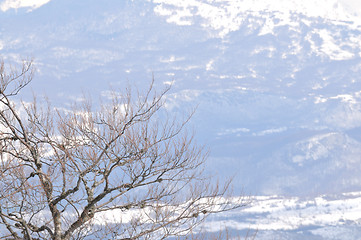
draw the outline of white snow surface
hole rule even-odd
[[[324,195],[306,199],[301,199],[297,197],[285,198],[278,196],[256,196],[250,205],[242,209],[212,217],[205,223],[204,229],[211,232],[215,232],[226,229],[231,230],[242,230],[253,229],[259,231],[257,238],[266,240],[265,236],[272,237],[267,239],[277,239],[275,233],[281,233],[284,239],[296,239],[295,237],[306,233],[318,239],[345,239],[345,235],[341,238],[336,237],[341,236],[347,223],[353,222],[358,229],[361,223],[361,207],[359,203],[361,200],[361,192],[349,192],[336,197]],[[293,232],[293,235],[290,236],[280,231]],[[314,226],[308,230],[308,226]],[[357,239],[351,237],[347,239]],[[327,229],[333,231],[326,231]]]
[[[361,2],[357,0],[321,0],[317,1],[311,0],[305,0],[301,1],[293,0],[277,0],[273,1],[263,0],[241,0],[239,1],[227,0],[152,0],[150,0],[158,5],[155,11],[161,15],[168,16],[168,21],[181,25],[188,25],[192,24],[191,17],[198,15],[208,20],[210,26],[216,29],[224,28],[223,34],[237,29],[237,27],[242,20],[239,14],[243,12],[270,12],[293,13],[291,12],[300,13],[312,17],[320,17],[332,20],[341,21],[353,21],[360,25],[361,7]],[[16,9],[26,7],[32,9],[38,8],[52,0],[2,0],[0,5],[0,9],[5,12],[10,9]],[[171,9],[170,6],[177,7]]]
[[[345,22],[345,21],[352,22],[356,26],[361,26],[361,2],[356,0],[321,0],[317,1],[311,0],[305,0],[301,1],[293,0],[277,0],[273,1],[261,0],[243,0],[239,1],[227,0],[207,0],[203,1],[195,0],[153,0],[153,2],[158,4],[155,8],[155,12],[162,16],[166,16],[169,23],[174,23],[178,25],[191,25],[196,21],[196,17],[203,18],[202,25],[218,31],[219,36],[223,37],[230,32],[238,30],[245,18],[245,13],[251,13],[257,15],[267,12],[276,14],[281,20],[278,25],[292,24],[291,15],[296,13],[315,18],[319,17],[325,19],[332,21]],[[275,25],[271,22],[264,26],[263,34],[271,32]]]
[[[25,8],[23,7],[29,8],[32,10],[40,7],[45,4],[49,2],[51,0],[5,0],[1,2],[0,3],[0,10],[4,12],[10,9],[12,9]]]
[[[255,239],[265,239],[262,235],[266,235],[272,239],[278,239],[274,234],[275,232],[283,235],[283,239],[295,239],[295,236],[305,234],[309,236],[320,237],[316,239],[340,239],[336,236],[341,236],[348,224],[353,223],[356,228],[359,228],[361,224],[361,192],[351,192],[333,196],[322,195],[311,198],[285,197],[275,195],[271,196],[253,196],[250,204],[235,210],[209,216],[205,222],[197,229],[195,229],[195,233],[199,230],[209,232],[216,232],[224,230],[240,232],[249,230],[251,231],[258,231],[258,237]],[[111,223],[120,223],[125,224],[131,221],[135,217],[144,216],[144,220],[149,218],[150,214],[143,215],[152,210],[148,209],[134,210],[129,211],[119,210],[104,212],[97,215],[95,220],[98,224]],[[293,234],[287,238],[287,232]],[[356,239],[352,237],[347,239]],[[326,231],[327,229],[332,231]]]

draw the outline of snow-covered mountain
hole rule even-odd
[[[361,212],[360,204],[360,192],[350,192],[352,193],[337,195],[326,195],[313,198],[282,198],[274,196],[258,196],[253,204],[243,209],[229,213],[211,216],[204,228],[209,232],[216,232],[226,228],[231,234],[235,232],[248,232],[252,233],[258,230],[256,239],[269,240],[273,239],[312,240],[351,239],[358,239],[361,233],[359,216]]]
[[[172,93],[167,96],[167,109],[178,113],[199,106],[190,127],[195,128],[199,142],[207,144],[211,151],[207,167],[210,173],[220,177],[233,176],[236,190],[244,189],[248,193],[259,195],[276,195],[310,198],[325,194],[335,194],[340,197],[344,192],[361,191],[361,2],[357,0],[277,0],[273,1],[259,0],[145,0],[141,1],[51,0],[34,1],[30,0],[2,0],[0,4],[0,54],[7,62],[18,62],[23,58],[33,58],[38,71],[32,86],[34,92],[47,94],[55,104],[62,105],[70,99],[77,99],[83,90],[96,94],[105,94],[110,86],[119,87],[129,81],[139,85],[146,85],[154,73],[157,88],[174,81]],[[345,219],[351,223],[348,229],[359,227],[359,219]]]
[[[12,9],[25,8],[29,8],[28,10],[30,11],[34,9],[38,8],[45,4],[49,2],[51,0],[35,0],[37,1],[31,0],[4,0],[6,1],[2,1],[0,5],[0,9],[4,12],[9,10]]]

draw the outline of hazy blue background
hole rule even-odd
[[[273,195],[311,197],[327,194],[339,195],[346,192],[361,191],[361,2],[348,0],[293,1],[279,0],[275,1],[257,0],[232,1],[228,0],[180,1],[163,0],[121,1],[71,0],[13,1],[0,1],[0,55],[7,63],[19,63],[24,58],[33,58],[38,71],[30,88],[36,93],[48,95],[55,105],[66,107],[70,100],[81,101],[82,91],[106,97],[110,87],[122,89],[128,82],[141,88],[149,84],[153,74],[156,81],[156,88],[162,88],[170,82],[174,83],[171,93],[167,96],[167,110],[176,113],[183,113],[197,106],[197,111],[189,127],[196,130],[197,141],[211,149],[207,170],[217,178],[234,177],[235,190],[258,195]],[[26,99],[31,95],[31,89],[22,96]],[[347,227],[352,232],[354,228],[352,224]]]

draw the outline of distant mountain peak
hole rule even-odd
[[[221,38],[233,31],[237,31],[242,24],[245,15],[250,14],[256,15],[260,13],[277,13],[277,17],[282,19],[282,22],[290,21],[290,14],[301,14],[308,17],[327,19],[331,21],[350,22],[357,26],[361,26],[361,2],[357,0],[320,0],[315,2],[314,0],[305,0],[301,1],[293,0],[277,0],[273,1],[261,0],[245,0],[241,1],[225,0],[207,0],[203,1],[197,0],[153,0],[157,5],[154,10],[157,14],[167,17],[167,22],[179,25],[193,25],[197,18],[201,20],[201,25],[217,31]]]
[[[5,0],[0,2],[0,10],[4,12],[9,10],[12,9],[24,8],[29,8],[31,12],[31,10],[38,8],[45,4],[49,2],[51,0]]]

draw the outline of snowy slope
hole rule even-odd
[[[357,26],[361,23],[360,14],[361,16],[361,5],[359,1],[339,0],[322,0],[318,1],[308,0],[301,1],[289,0],[265,1],[266,0],[245,0],[241,1],[223,0],[211,1],[213,0],[203,1],[186,0],[184,1],[160,0],[153,1],[158,4],[154,11],[163,16],[166,16],[169,23],[174,23],[178,25],[191,25],[198,21],[197,17],[201,17],[202,26],[206,28],[210,28],[218,31],[219,36],[223,37],[230,32],[239,30],[244,22],[244,14],[251,14],[261,17],[270,12],[282,21],[275,24],[271,19],[264,25],[261,34],[271,33],[274,27],[281,25],[292,24],[292,14],[302,15],[308,17],[325,19],[330,21],[343,22],[351,22]]]
[[[121,88],[127,81],[145,87],[154,73],[157,88],[174,81],[172,93],[167,96],[166,108],[171,112],[182,113],[197,106],[197,111],[189,128],[196,129],[198,141],[207,145],[211,151],[207,167],[208,172],[219,177],[233,176],[236,190],[242,189],[254,195],[277,195],[298,197],[285,199],[301,206],[303,197],[312,199],[323,194],[335,194],[335,202],[343,198],[342,192],[361,191],[361,2],[357,0],[286,1],[246,0],[239,1],[223,0],[162,0],[124,1],[110,0],[103,2],[93,0],[9,1],[2,0],[0,4],[0,55],[8,62],[19,62],[22,58],[33,57],[38,71],[31,88],[36,92],[48,94],[55,105],[66,105],[69,100],[77,100],[84,89],[95,95],[101,94],[105,95],[110,86]],[[340,203],[346,215],[316,228],[311,228],[319,223],[309,219],[317,219],[318,211],[310,206],[301,209],[295,221],[301,221],[301,216],[310,222],[304,233],[312,239],[333,239],[326,236],[334,225],[338,225],[342,233],[358,234],[359,219],[346,217],[357,210],[357,206],[349,207]],[[290,239],[297,239],[294,234],[302,228],[302,223],[293,228],[283,223],[272,213],[267,219],[272,218],[281,229],[265,229],[261,239],[265,239],[270,232],[289,228]],[[269,201],[263,209],[270,209],[272,197],[266,197]],[[264,213],[252,213],[257,219],[264,217]],[[322,208],[326,212],[334,213],[338,209]],[[30,90],[23,98],[32,95]],[[340,239],[358,239],[353,237]]]
[[[45,4],[49,2],[51,0],[4,0],[6,1],[2,1],[0,5],[0,10],[4,12],[9,10],[12,9],[24,8],[28,8],[31,10],[38,8]]]
[[[129,80],[144,85],[154,73],[159,87],[164,83],[174,81],[173,94],[168,97],[167,108],[171,111],[181,112],[199,105],[193,124],[197,130],[200,140],[209,145],[212,150],[208,169],[225,174],[229,171],[236,175],[236,184],[246,186],[255,193],[308,194],[359,190],[361,178],[357,176],[359,153],[361,118],[361,85],[360,78],[361,28],[358,21],[360,14],[352,11],[359,3],[350,1],[320,1],[315,5],[310,1],[277,1],[271,4],[266,1],[136,1],[108,1],[101,5],[96,1],[85,1],[53,0],[48,2],[14,1],[2,1],[0,40],[1,55],[9,62],[18,62],[24,57],[34,57],[39,72],[32,87],[34,91],[51,95],[55,104],[65,104],[67,98],[76,99],[85,86],[96,94],[105,93],[109,86],[119,87]],[[323,182],[335,183],[334,189],[324,186]],[[221,162],[227,167],[219,171],[217,165]],[[333,175],[339,172],[345,172],[338,178]],[[301,180],[306,176],[311,177],[310,181]],[[330,167],[326,169],[322,166],[329,163]]]
[[[360,192],[350,192],[350,193],[339,195],[325,195],[313,198],[282,198],[274,196],[258,196],[253,204],[243,209],[229,213],[211,216],[204,228],[210,232],[216,232],[226,228],[232,234],[258,231],[255,239],[264,239],[268,240],[275,239],[291,240],[300,239],[322,240],[341,239],[359,239],[361,232],[360,226],[361,222],[360,214],[361,212],[360,203]]]

